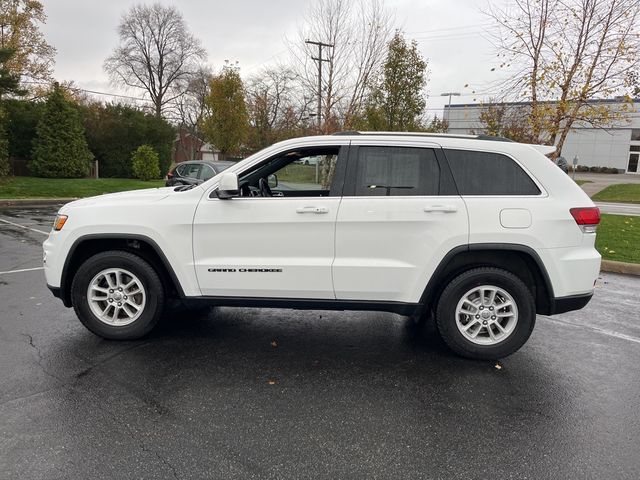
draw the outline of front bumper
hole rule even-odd
[[[47,288],[50,290],[54,297],[61,299],[66,307],[71,307],[72,305],[67,301],[65,299],[62,293],[62,289],[59,287],[55,287],[49,284],[47,284]]]

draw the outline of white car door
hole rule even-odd
[[[225,200],[218,199],[216,195],[205,195],[197,208],[193,225],[193,242],[195,270],[202,294],[206,296],[309,299],[335,299],[331,271],[335,251],[334,247],[335,225],[344,175],[335,175],[336,169],[340,169],[349,147],[337,145],[281,152],[238,175],[243,196]],[[273,177],[274,172],[278,177],[278,186],[272,186],[271,196],[249,196],[259,194],[258,178]],[[313,157],[320,157],[321,161],[310,161]]]
[[[422,142],[399,141],[392,146],[387,143],[377,143],[365,139],[353,141],[351,145],[343,197],[338,214],[336,228],[336,255],[333,266],[333,275],[336,298],[340,300],[360,300],[417,303],[429,279],[444,256],[453,248],[468,243],[468,219],[465,204],[458,195],[439,145]]]

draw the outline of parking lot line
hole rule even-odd
[[[557,324],[579,328],[586,329],[605,335],[616,338],[621,339],[640,344],[640,339],[636,337],[625,334],[618,332],[597,327],[593,326],[585,325],[581,325],[561,319],[557,318],[553,318],[546,316],[539,315],[539,317]]]
[[[0,275],[14,273],[26,272],[33,271],[43,270],[45,268],[43,267],[35,267],[33,268],[20,269],[5,271],[0,271]]]
[[[47,232],[33,228],[23,225],[6,220],[2,219],[0,219],[0,223],[1,222],[14,226],[29,230],[46,235],[49,235],[49,232]]]

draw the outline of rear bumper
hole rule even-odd
[[[581,309],[588,304],[594,294],[591,292],[587,294],[574,295],[563,297],[556,297],[551,304],[550,315],[553,315]]]

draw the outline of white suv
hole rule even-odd
[[[169,297],[179,298],[186,304],[350,310],[382,310],[420,318],[435,317],[439,334],[456,353],[473,358],[499,358],[517,351],[531,335],[537,313],[549,315],[582,308],[591,298],[601,259],[593,244],[600,211],[574,182],[542,154],[550,149],[479,136],[347,132],[339,135],[300,138],[278,143],[244,160],[201,185],[117,193],[75,201],[62,207],[43,249],[47,286],[68,306],[73,306],[82,323],[95,334],[112,339],[133,339],[147,334],[157,322]]]

